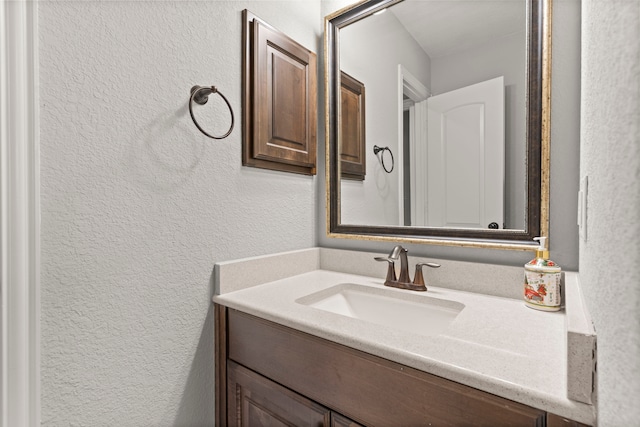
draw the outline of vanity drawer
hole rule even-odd
[[[286,327],[237,311],[229,309],[227,321],[227,342],[228,358],[266,377],[362,424],[373,426],[466,425],[509,426],[545,426],[545,411],[533,408],[448,380]]]

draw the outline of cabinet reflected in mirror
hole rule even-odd
[[[366,133],[365,118],[366,114],[365,109],[366,101],[364,84],[345,73],[341,71],[341,89],[340,94],[341,98],[340,139],[341,167],[341,179],[352,179],[361,181],[365,179],[366,171]]]
[[[542,102],[548,94],[543,65],[549,60],[544,44],[548,32],[543,31],[549,3],[537,0],[477,1],[438,0],[373,1],[362,2],[327,18],[327,67],[329,127],[328,142],[329,234],[352,234],[368,236],[402,236],[429,240],[470,239],[488,241],[499,240],[525,244],[537,235],[546,233],[546,217],[548,163],[542,161],[548,139],[541,123],[550,111]],[[337,115],[344,101],[338,88],[341,84],[340,70],[360,82],[366,89],[365,144],[366,174],[363,180],[345,179],[344,162],[336,163],[335,150],[342,150],[343,138],[336,130],[342,119]],[[387,174],[373,152],[373,145],[390,147],[397,167]]]

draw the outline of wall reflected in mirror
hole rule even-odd
[[[375,226],[397,226],[525,230],[527,159],[526,119],[527,43],[526,2],[522,0],[478,1],[406,0],[395,4],[382,13],[369,16],[341,28],[339,34],[340,50],[339,58],[340,70],[361,84],[366,90],[364,124],[364,151],[366,170],[359,179],[343,174],[340,180],[340,224]],[[373,151],[374,145],[389,147],[396,159],[393,173],[386,173]]]

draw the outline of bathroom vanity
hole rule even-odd
[[[567,398],[568,369],[565,313],[538,313],[515,299],[439,287],[433,279],[427,285],[430,291],[421,293],[383,287],[385,267],[373,261],[357,267],[371,272],[369,276],[345,271],[357,258],[370,259],[370,254],[314,248],[310,250],[217,264],[215,272],[217,293],[214,297],[216,330],[216,425],[412,426],[417,425],[574,426],[594,424],[593,405]],[[337,300],[361,297],[377,299],[369,305],[378,316],[341,312]],[[417,307],[416,313],[432,312],[434,322],[426,322],[418,318],[393,323],[389,316],[411,316],[412,306]],[[504,278],[493,279],[494,285],[515,272],[506,267]],[[292,267],[283,277],[283,265]],[[435,323],[434,328],[423,327],[423,323]],[[443,261],[443,270],[451,262]]]

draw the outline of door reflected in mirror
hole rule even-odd
[[[340,65],[342,72],[357,79],[367,89],[366,108],[365,154],[369,157],[367,179],[357,181],[341,179],[341,223],[386,226],[407,226],[459,228],[503,228],[525,230],[526,143],[525,128],[526,64],[526,1],[425,1],[405,0],[385,9],[385,13],[375,14],[340,29]],[[386,174],[372,151],[375,145],[389,146],[399,164],[396,173]]]

